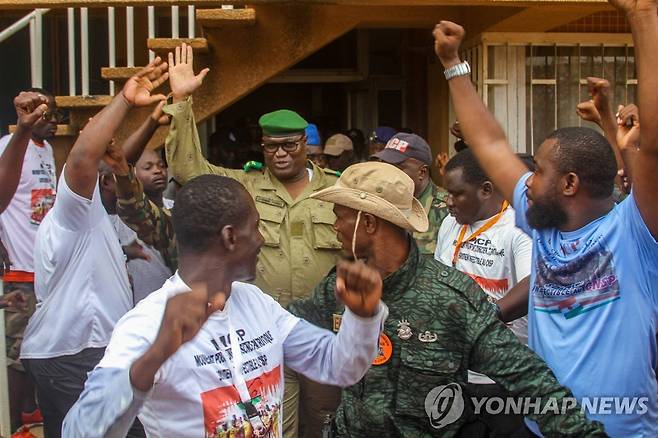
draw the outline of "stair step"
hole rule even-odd
[[[145,67],[103,67],[101,70],[101,78],[108,80],[127,80]]]
[[[200,53],[207,53],[209,50],[208,42],[206,38],[176,38],[178,39],[170,38],[152,38],[147,40],[147,48],[156,52],[167,52],[172,51],[183,43],[191,45],[194,51]]]
[[[71,109],[76,108],[92,108],[103,107],[110,103],[112,99],[112,96],[106,95],[97,95],[93,96],[57,96],[56,99],[57,106],[60,108],[67,108]]]
[[[251,8],[246,8],[242,9],[196,9],[196,18],[198,23],[205,27],[210,28],[243,27],[254,26],[256,19],[256,11]]]
[[[73,136],[77,135],[78,131],[77,129],[70,125],[57,125],[57,132],[56,130],[55,136],[59,137],[66,136]],[[10,133],[14,133],[16,129],[16,125],[9,125],[9,131]]]

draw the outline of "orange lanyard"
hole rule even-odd
[[[457,266],[456,265],[460,251],[464,243],[468,242],[474,239],[497,223],[501,216],[505,212],[509,205],[508,201],[504,201],[501,208],[500,212],[490,219],[483,225],[466,239],[464,240],[465,234],[468,228],[467,224],[463,225],[460,232],[454,251],[452,261],[452,267]]]

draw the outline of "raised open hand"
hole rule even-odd
[[[14,104],[17,115],[17,125],[31,128],[40,118],[44,116],[48,109],[48,101],[46,97],[36,92],[20,92],[20,94],[14,98]]]
[[[436,54],[445,68],[447,68],[460,62],[459,55],[459,49],[465,34],[465,30],[458,24],[448,21],[440,21],[435,27],[433,33],[435,40],[434,48]]]
[[[354,262],[342,261],[336,265],[337,272],[336,285],[335,289],[337,297],[355,314],[362,317],[369,317],[373,316],[377,313],[382,293],[382,280],[379,272],[369,267],[361,261]]]
[[[168,79],[167,63],[162,61],[160,57],[157,57],[143,69],[127,81],[122,92],[126,100],[132,105],[140,107],[147,106],[159,101],[165,100],[166,96],[162,94],[151,95],[151,93]]]
[[[199,74],[195,75],[193,69],[193,50],[191,46],[184,43],[179,47],[175,48],[175,58],[173,53],[168,53],[169,67],[169,76],[170,84],[173,95],[175,101],[184,100],[202,85],[203,80],[209,71],[209,68],[204,68]]]

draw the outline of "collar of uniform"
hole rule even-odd
[[[262,184],[259,188],[263,190],[267,190],[276,192],[276,195],[286,203],[290,207],[308,198],[311,192],[324,188],[323,180],[325,179],[321,168],[317,167],[309,160],[306,165],[311,164],[313,171],[313,177],[309,183],[298,198],[293,200],[283,184],[270,172],[269,168],[266,168],[263,174],[264,179]]]
[[[447,192],[443,189],[430,180],[429,184],[421,195],[418,199],[423,206],[428,215],[435,199],[440,202],[444,202],[447,195]]]
[[[328,183],[328,179],[325,173],[325,170],[321,168],[311,161],[309,159],[306,166],[311,168],[313,173],[313,177],[311,181],[311,191],[318,191],[330,186],[334,183]]]
[[[423,192],[422,192],[418,198],[419,202],[423,205],[427,213],[428,204],[431,204],[431,199],[433,199],[436,190],[436,186],[431,179]]]
[[[418,247],[414,239],[409,235],[409,254],[407,259],[396,271],[392,273],[383,280],[383,290],[382,297],[385,302],[388,302],[387,299],[394,299],[401,295],[413,285],[420,255]]]
[[[313,172],[313,176],[310,182],[312,190],[315,191],[324,188],[322,181],[324,174],[322,169],[315,165],[312,161],[308,160],[307,163],[307,168],[311,167]],[[269,168],[265,168],[265,172],[263,173],[264,181],[263,185],[259,188],[266,190],[276,190],[277,188],[281,188],[286,189],[280,181],[270,172]]]

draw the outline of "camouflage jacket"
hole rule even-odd
[[[389,307],[389,317],[384,326],[384,336],[380,341],[380,356],[359,383],[343,390],[341,403],[337,412],[336,423],[339,436],[360,437],[371,436],[416,438],[434,436],[455,436],[467,418],[457,410],[454,421],[437,429],[443,411],[429,399],[430,406],[426,409],[426,398],[432,389],[444,385],[461,388],[467,383],[467,369],[484,373],[495,380],[515,397],[542,397],[542,408],[550,396],[560,404],[563,397],[572,395],[569,390],[559,385],[550,369],[538,356],[521,343],[497,318],[481,289],[469,277],[420,253],[412,240],[409,258],[398,270],[384,279],[383,300]],[[311,297],[291,304],[288,309],[294,314],[322,327],[335,330],[343,308],[335,299],[335,270],[331,272],[315,289]],[[568,409],[565,414],[528,415],[538,422],[545,436],[604,436],[601,423],[589,424],[578,407]],[[402,322],[407,322],[411,333],[403,331]],[[434,416],[432,425],[429,414],[439,414]]]
[[[430,181],[423,193],[418,198],[428,215],[429,223],[429,229],[425,232],[415,232],[413,235],[417,242],[421,253],[433,256],[436,248],[438,231],[444,218],[448,215],[448,211],[445,201],[447,194],[445,190]]]
[[[137,179],[131,166],[128,175],[123,176],[117,175],[116,180],[117,202],[117,213],[123,222],[131,228],[144,243],[152,246],[161,253],[166,264],[174,273],[177,269],[177,259],[176,242],[169,210],[158,206],[146,197],[141,182]]]

